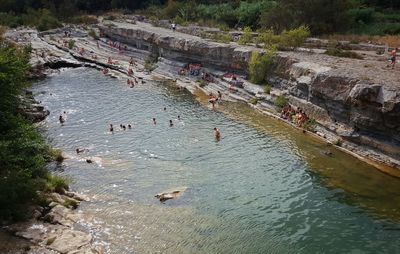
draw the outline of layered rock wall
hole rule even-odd
[[[400,159],[400,92],[399,81],[394,74],[385,69],[386,74],[379,76],[382,71],[374,66],[380,63],[373,60],[365,60],[345,59],[327,56],[322,54],[291,52],[278,52],[269,80],[273,87],[284,91],[293,105],[303,108],[312,117],[325,127],[341,136],[345,139],[363,145],[368,145]],[[126,43],[139,49],[149,51],[156,55],[170,60],[184,62],[199,62],[210,68],[216,67],[224,70],[246,72],[246,67],[252,51],[261,49],[253,47],[241,46],[234,43],[227,44],[214,42],[197,37],[143,24],[130,25],[114,23],[113,24],[100,26],[101,35]]]

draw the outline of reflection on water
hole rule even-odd
[[[65,162],[64,171],[75,179],[74,188],[93,197],[92,201],[82,205],[81,209],[92,212],[97,219],[96,241],[106,241],[108,253],[244,253],[395,253],[400,243],[399,210],[400,185],[399,180],[381,173],[370,166],[305,135],[275,120],[265,117],[243,105],[223,102],[215,113],[189,94],[180,92],[171,87],[149,83],[130,89],[121,82],[103,77],[93,70],[79,69],[66,71],[34,87],[39,92],[37,97],[53,113],[46,121],[45,132],[52,144],[65,150],[72,157]],[[157,193],[182,186],[188,187],[187,191],[178,199],[161,203],[153,196]],[[216,126],[222,130],[222,141],[215,142],[212,129]],[[67,110],[67,122],[62,128],[57,121],[58,115]],[[73,152],[77,147],[90,149],[87,154],[77,155]],[[98,163],[88,164],[83,160],[87,157],[102,158]],[[133,124],[132,130],[120,130],[119,124]],[[110,134],[107,128],[111,122],[116,126],[115,134]],[[332,157],[323,155],[326,150],[334,152]],[[170,118],[174,123],[173,128],[168,125]],[[154,116],[158,125],[151,123]]]

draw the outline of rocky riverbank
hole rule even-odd
[[[392,170],[388,167],[400,169],[400,124],[397,120],[400,114],[400,94],[396,72],[385,68],[385,57],[372,55],[371,51],[359,53],[364,55],[364,59],[360,60],[334,57],[326,55],[321,50],[311,51],[279,52],[275,60],[273,71],[269,79],[272,89],[270,93],[265,93],[262,86],[255,85],[242,78],[245,88],[238,88],[233,94],[229,89],[229,82],[221,77],[226,72],[246,73],[246,66],[252,50],[261,50],[254,47],[214,42],[190,35],[177,32],[173,33],[169,30],[139,22],[135,24],[109,21],[90,28],[97,30],[102,36],[98,42],[88,35],[89,28],[79,27],[70,27],[47,32],[42,34],[32,34],[33,62],[53,62],[59,60],[71,62],[100,69],[105,68],[110,70],[109,75],[124,80],[128,78],[129,60],[132,56],[137,64],[134,68],[134,76],[140,80],[168,79],[176,81],[177,85],[185,87],[193,93],[201,89],[205,93],[221,91],[224,99],[243,101],[268,115],[279,118],[279,113],[274,106],[274,102],[278,96],[285,96],[293,107],[301,107],[312,118],[317,120],[316,131],[308,134],[318,136],[326,142],[336,144],[340,141],[340,149],[352,154],[358,158],[364,160],[393,175],[400,176],[400,171]],[[178,75],[178,71],[186,64],[193,62],[201,62],[205,70],[215,78],[205,86],[196,82],[200,77]],[[145,71],[145,59],[150,56],[155,56],[158,60],[151,74]],[[107,38],[123,44],[123,48],[109,47]],[[73,39],[74,45],[71,49],[66,44]],[[71,33],[71,37],[65,38],[64,31]],[[255,97],[257,101],[256,105],[250,103]],[[110,56],[115,63],[107,63]]]
[[[8,253],[50,254],[61,253],[66,254],[91,253],[95,254],[104,253],[102,247],[93,245],[93,238],[90,232],[86,232],[79,229],[79,224],[84,221],[86,223],[92,219],[89,215],[75,209],[81,201],[86,201],[90,200],[86,196],[63,190],[62,194],[58,193],[45,194],[46,203],[50,205],[42,207],[40,206],[31,208],[30,212],[33,216],[30,220],[23,222],[5,226],[0,229],[0,237],[6,244],[0,248],[1,253],[7,254]]]

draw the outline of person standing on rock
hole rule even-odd
[[[176,24],[174,23],[171,24],[171,29],[172,29],[174,33],[176,29]]]
[[[390,61],[391,59],[391,65],[393,70],[395,68],[396,60],[398,49],[399,48],[394,48],[396,49],[392,50],[390,54],[391,58]]]

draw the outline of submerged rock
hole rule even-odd
[[[154,196],[157,198],[162,202],[163,202],[170,199],[174,199],[180,197],[187,189],[187,187],[183,187],[179,188],[172,190],[160,193]]]

